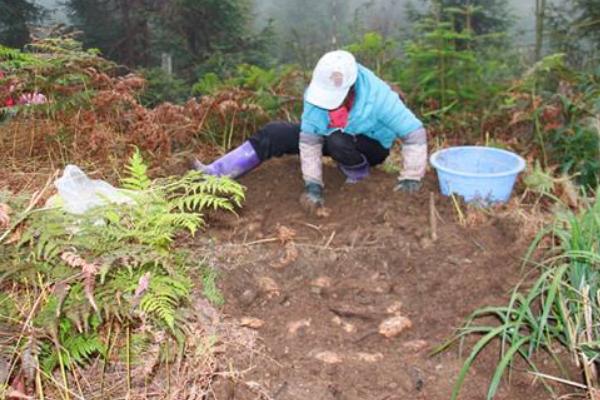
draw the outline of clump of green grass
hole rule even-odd
[[[518,358],[522,358],[531,369],[531,373],[541,378],[548,390],[553,391],[545,380],[552,380],[586,390],[593,399],[598,389],[597,363],[600,358],[600,265],[600,194],[593,203],[578,213],[568,211],[557,216],[553,226],[539,233],[529,250],[525,259],[531,262],[532,254],[545,243],[551,243],[548,255],[542,263],[537,264],[542,274],[529,288],[519,285],[513,291],[507,306],[482,308],[471,314],[455,338],[438,349],[442,351],[456,340],[462,341],[474,335],[481,336],[466,359],[458,376],[451,398],[456,400],[470,367],[481,351],[496,340],[501,341],[501,353],[487,391],[487,399],[494,398],[504,375]],[[577,367],[581,369],[584,382],[576,382],[564,372],[561,377],[544,374],[535,362],[534,356],[542,352],[549,354],[561,371],[566,371],[556,354],[559,348],[566,349]],[[480,325],[477,321],[491,316],[500,322],[496,325]]]
[[[203,269],[202,276],[203,295],[213,304],[217,306],[222,306],[225,302],[223,295],[217,286],[216,281],[218,277],[218,272],[213,268],[208,266]]]

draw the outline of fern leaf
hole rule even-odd
[[[151,182],[147,174],[148,169],[138,148],[136,147],[125,168],[128,173],[128,176],[122,180],[123,188],[131,190],[145,190],[149,188],[151,184]]]

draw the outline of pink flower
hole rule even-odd
[[[19,99],[19,104],[24,105],[37,105],[46,103],[47,101],[46,97],[43,94],[36,92],[32,93],[26,93],[22,95]]]

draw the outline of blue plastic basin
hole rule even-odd
[[[475,202],[485,204],[506,202],[510,198],[516,178],[524,169],[526,164],[524,159],[516,154],[508,151],[494,148],[478,146],[463,146],[449,148],[438,151],[431,155],[430,161],[436,170],[442,194],[448,196],[452,194],[461,195],[467,203]]]

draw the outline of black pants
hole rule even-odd
[[[364,135],[350,135],[337,131],[324,138],[323,153],[341,164],[348,166],[358,165],[363,162],[363,155],[367,160],[371,166],[381,164],[389,154],[389,149],[384,148],[379,142]],[[266,125],[254,134],[249,140],[261,161],[265,161],[272,157],[278,157],[288,154],[299,154],[299,147],[300,125],[283,122],[273,122]]]

